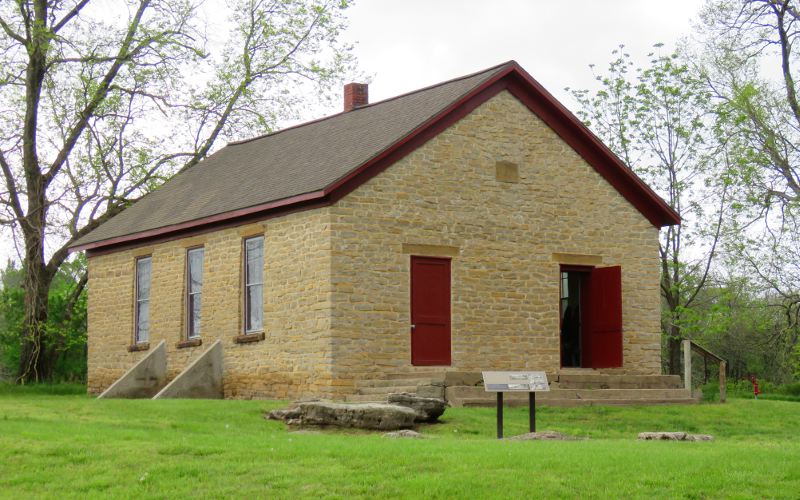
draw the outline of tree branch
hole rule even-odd
[[[7,161],[3,152],[0,149],[0,168],[2,168],[6,185],[10,199],[10,204],[13,211],[17,218],[21,220],[25,216],[20,202],[18,190],[10,166]]]
[[[15,32],[13,30],[1,16],[0,18],[0,25],[8,36],[22,44],[26,44],[27,40],[23,37]]]
[[[144,14],[150,3],[150,0],[141,0],[139,7],[128,29],[126,36],[121,45],[116,59],[109,69],[89,102],[79,114],[78,122],[71,128],[61,149],[43,178],[45,185],[49,184],[61,168],[81,135],[85,129],[92,114],[106,96],[123,63],[129,55],[130,48]]]
[[[54,25],[52,29],[53,33],[57,33],[61,29],[73,18],[88,4],[90,0],[80,0],[59,22]]]

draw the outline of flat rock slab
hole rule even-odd
[[[510,440],[516,441],[539,440],[560,440],[565,441],[584,440],[589,438],[581,438],[564,434],[554,431],[541,431],[539,432],[533,432],[507,438]]]
[[[643,432],[638,435],[638,440],[659,440],[682,441],[711,441],[714,439],[712,435],[695,434],[691,434],[684,432]]]
[[[325,402],[300,402],[290,408],[270,411],[267,418],[284,421],[287,425],[306,426],[329,426],[375,430],[391,430],[408,429],[414,426],[417,416],[417,412],[408,407],[379,403],[368,403],[352,404]]]
[[[397,405],[413,409],[416,413],[416,422],[424,422],[429,423],[436,422],[440,416],[444,413],[447,403],[442,399],[422,397],[409,393],[392,393],[388,395],[388,404]]]
[[[383,437],[388,438],[408,438],[419,439],[425,437],[421,434],[412,430],[401,430],[397,431],[394,431],[383,434]]]

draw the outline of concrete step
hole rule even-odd
[[[427,379],[433,381],[443,382],[445,377],[446,372],[436,371],[421,371],[417,372],[411,371],[400,372],[390,373],[383,376],[386,380],[405,379]]]
[[[537,405],[555,407],[601,406],[652,405],[683,404],[696,404],[699,402],[693,398],[673,399],[590,399],[578,400],[564,399],[542,400],[537,397]],[[496,406],[496,400],[493,398],[490,400],[483,398],[466,398],[455,403],[450,401],[451,406],[456,407],[492,407]],[[514,399],[506,401],[504,398],[505,405],[512,407],[527,406],[528,402],[527,399]]]
[[[611,404],[653,404],[671,402],[697,402],[686,389],[565,389],[555,388],[548,392],[539,392],[536,396],[537,403],[554,406],[578,406],[584,404],[597,404],[602,401],[607,401]],[[496,393],[485,392],[481,387],[455,386],[446,388],[446,399],[454,407],[469,405],[476,406],[494,406],[496,402]],[[504,401],[512,405],[528,405],[528,392],[509,392],[504,394]]]
[[[556,379],[550,379],[557,383],[556,387],[560,388],[581,389],[605,389],[609,388],[620,389],[677,389],[682,388],[683,384],[679,375],[618,375],[587,373],[568,373],[561,372]]]
[[[690,393],[684,389],[567,389],[555,388],[548,392],[539,392],[536,397],[543,400],[562,399],[650,399],[657,398],[670,399],[691,397]],[[495,393],[488,393],[482,387],[460,386],[446,387],[445,393],[447,400],[462,398],[496,398]],[[527,401],[528,393],[506,392],[504,397],[508,399],[523,399]]]
[[[386,403],[387,401],[386,395],[374,394],[355,394],[353,395],[348,395],[344,397],[344,402],[353,403],[358,403],[375,402]]]
[[[416,393],[417,389],[417,385],[401,386],[396,386],[360,387],[356,392],[360,395],[386,395],[390,393],[403,392]]]
[[[398,378],[394,379],[386,379],[366,380],[361,383],[361,387],[409,387],[413,386],[416,390],[417,385],[428,385],[433,383],[442,384],[441,380],[429,378]]]

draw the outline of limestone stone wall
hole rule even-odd
[[[509,93],[503,92],[391,167],[331,206],[332,226],[333,341],[334,373],[343,388],[388,372],[431,371],[431,367],[410,367],[410,255],[452,255],[452,366],[452,370],[516,369],[559,371],[559,264],[621,265],[623,283],[624,366],[620,373],[660,374],[658,230],[537,117]]]
[[[89,392],[99,393],[146,353],[128,351],[133,335],[134,262],[137,256],[152,255],[151,346],[165,338],[170,379],[218,338],[224,343],[224,396],[284,398],[337,396],[354,392],[360,382],[399,372],[429,371],[433,368],[410,366],[410,255],[448,256],[452,258],[452,365],[442,370],[527,369],[559,371],[559,264],[621,265],[623,284],[624,366],[619,372],[643,374],[660,374],[658,231],[550,129],[510,94],[504,92],[489,100],[453,126],[331,206],[287,215],[253,224],[89,258]],[[264,340],[244,344],[234,341],[242,332],[242,238],[256,234],[265,234]],[[185,265],[187,248],[202,245],[205,249],[201,347],[176,347],[185,335]]]
[[[329,209],[321,209],[293,214],[260,223],[89,258],[89,392],[100,393],[146,352],[128,352],[133,340],[133,298],[135,257],[152,255],[151,316],[150,344],[154,346],[164,338],[167,344],[168,378],[172,378],[217,339],[222,339],[224,350],[224,389],[226,397],[267,397],[278,398],[326,395],[331,391],[330,304],[330,236]],[[264,341],[238,344],[235,340],[242,332],[242,238],[257,234],[265,234],[264,305]],[[200,346],[179,348],[177,344],[185,338],[185,264],[187,247],[204,246],[204,275]]]

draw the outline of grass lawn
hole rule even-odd
[[[265,401],[135,400],[95,400],[62,388],[56,396],[47,391],[0,387],[0,496],[17,498],[44,497],[271,497],[415,497],[436,498],[495,497],[796,498],[800,495],[800,404],[794,402],[733,400],[724,405],[637,407],[542,408],[537,412],[539,429],[555,430],[591,438],[572,442],[511,442],[495,440],[494,409],[448,409],[441,423],[420,428],[429,440],[393,440],[369,433],[319,432],[288,432],[283,423],[263,420],[264,411],[283,406],[280,402]],[[652,430],[682,430],[715,435],[714,442],[638,442],[635,434]],[[527,432],[527,408],[506,409],[506,436]]]

